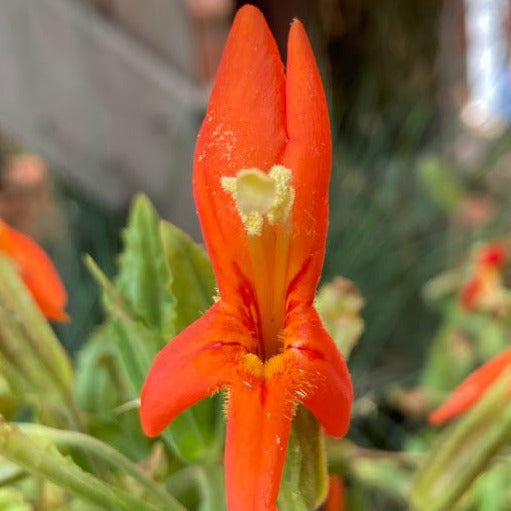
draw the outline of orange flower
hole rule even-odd
[[[345,486],[343,480],[340,476],[334,475],[330,475],[329,480],[329,488],[327,500],[325,504],[325,511],[343,511],[346,506],[346,491]]]
[[[4,223],[0,219],[0,252],[7,255],[16,262],[22,278],[42,312],[48,319],[60,322],[68,321],[69,317],[64,310],[67,302],[67,293],[52,262],[40,246],[28,237]]]
[[[468,376],[451,394],[445,403],[431,413],[429,417],[429,422],[434,425],[439,425],[457,416],[466,411],[476,404],[497,379],[502,375],[503,371],[511,367],[511,349],[509,349],[491,359]]]
[[[312,305],[323,262],[328,218],[328,187],[331,163],[331,140],[326,100],[314,57],[301,22],[294,20],[289,33],[286,75],[276,44],[260,12],[250,5],[239,10],[228,39],[197,144],[194,173],[194,194],[206,245],[218,282],[220,298],[205,315],[180,334],[159,353],[146,380],[141,397],[142,428],[150,437],[159,434],[181,411],[222,388],[229,390],[225,461],[228,510],[275,510],[294,410],[300,402],[312,411],[330,435],[341,436],[348,430],[353,394],[351,380],[345,363]]]
[[[507,259],[507,251],[505,246],[500,243],[492,243],[483,247],[477,254],[474,275],[464,287],[461,292],[461,303],[464,308],[470,311],[478,309],[492,309],[500,303],[500,292],[503,288],[501,270]]]

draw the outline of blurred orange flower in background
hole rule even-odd
[[[511,367],[511,348],[494,357],[470,374],[449,396],[445,403],[432,412],[429,416],[429,422],[434,425],[438,425],[448,421],[454,418],[468,410],[476,404],[505,371]]]
[[[346,494],[345,485],[343,480],[340,476],[334,475],[329,476],[329,488],[327,500],[325,506],[325,511],[344,511],[346,504]]]
[[[0,220],[0,253],[5,254],[15,262],[22,278],[42,312],[50,320],[61,322],[69,321],[69,317],[64,310],[67,303],[67,293],[55,268],[49,257],[39,245],[31,239]]]
[[[460,298],[462,306],[467,310],[488,309],[492,309],[498,307],[502,302],[501,297],[503,288],[502,273],[502,268],[506,262],[508,256],[506,246],[502,243],[495,242],[486,245],[477,252],[476,256],[474,272],[471,278],[462,289]]]

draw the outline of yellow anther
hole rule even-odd
[[[223,189],[231,194],[235,200],[237,208],[248,234],[252,236],[261,236],[265,216],[271,225],[287,221],[294,199],[294,190],[290,184],[292,171],[280,165],[274,165],[268,174],[256,168],[240,170],[236,177],[223,177],[221,182]]]
[[[293,187],[290,185],[291,177],[291,171],[285,167],[280,165],[274,165],[268,175],[275,181],[275,198],[272,207],[268,213],[268,219],[271,225],[272,224],[283,222],[288,218],[293,204],[295,192]]]

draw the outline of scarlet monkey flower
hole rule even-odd
[[[461,292],[461,304],[465,309],[470,311],[480,309],[492,309],[499,305],[501,301],[501,292],[503,288],[501,269],[505,263],[507,258],[507,251],[505,246],[501,243],[490,243],[482,248],[476,255],[476,261],[475,270],[472,278],[463,288]]]
[[[0,220],[0,253],[4,253],[16,263],[21,276],[24,282],[44,315],[51,320],[61,322],[68,321],[69,318],[65,311],[67,300],[67,293],[52,262],[40,246],[27,236],[12,228]]]
[[[178,414],[201,399],[225,387],[229,390],[225,460],[227,500],[229,511],[275,510],[294,410],[300,402],[312,411],[329,434],[338,437],[347,433],[353,397],[352,384],[345,361],[324,328],[312,304],[323,263],[328,217],[328,187],[331,163],[331,140],[326,99],[310,45],[301,22],[294,20],[289,33],[286,75],[276,44],[260,11],[249,5],[239,10],[228,38],[197,145],[194,166],[194,195],[207,249],[210,254],[219,289],[219,300],[197,321],[181,333],[158,354],[141,392],[141,415],[143,430],[150,436],[157,436]]]
[[[507,369],[511,368],[511,349],[509,349],[491,359],[472,373],[454,390],[445,403],[431,413],[429,417],[429,422],[434,425],[439,425],[461,414],[474,406]]]

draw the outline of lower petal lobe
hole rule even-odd
[[[217,391],[231,382],[241,359],[247,353],[246,344],[251,341],[247,337],[247,331],[236,321],[236,317],[230,314],[220,301],[198,320],[182,332],[165,346],[156,357],[142,390],[140,411],[143,431],[149,436],[157,436],[180,413],[200,400]]]
[[[236,380],[230,388],[225,459],[227,501],[229,511],[276,511],[276,503],[286,455],[295,403],[291,385],[290,374],[280,370],[267,379],[252,378],[248,375]]]
[[[349,427],[353,395],[353,391],[351,379],[346,362],[338,350],[334,342],[324,328],[318,315],[314,308],[300,306],[290,313],[284,335],[286,364],[291,368],[295,379],[294,384],[297,397],[316,417],[323,426],[328,434],[337,437],[345,435]]]
[[[316,311],[311,308],[303,308],[290,315],[290,322],[286,327],[283,353],[275,356],[264,363],[252,365],[258,370],[250,370],[248,364],[240,363],[238,373],[233,379],[230,387],[226,449],[225,458],[228,507],[230,511],[261,511],[276,510],[276,502],[284,465],[294,411],[297,403],[301,402],[312,411],[328,433],[334,436],[342,436],[348,431],[353,395],[351,379],[344,360],[330,337],[323,328]]]

